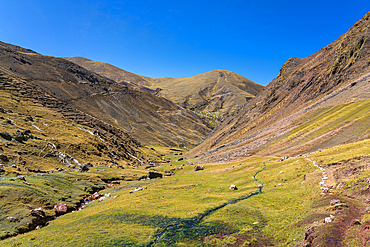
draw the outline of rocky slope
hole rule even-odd
[[[175,103],[187,109],[199,112],[205,111],[208,112],[217,112],[224,116],[228,115],[254,97],[265,87],[255,83],[248,79],[233,72],[224,70],[215,70],[197,75],[192,77],[184,78],[166,78],[154,79],[137,75],[118,68],[109,64],[93,61],[85,58],[77,57],[70,57],[65,58],[89,70],[122,84],[158,95],[170,100]]]
[[[223,121],[200,145],[189,153],[190,157],[199,156],[209,160],[225,160],[247,156],[257,153],[282,155],[287,154],[292,155],[318,148],[324,142],[330,142],[329,146],[339,144],[364,138],[364,132],[352,133],[346,130],[357,130],[356,121],[350,124],[343,118],[341,123],[322,133],[316,131],[325,127],[325,123],[303,136],[302,133],[296,135],[293,145],[292,138],[288,138],[291,132],[304,122],[309,121],[312,116],[319,114],[319,109],[362,101],[370,98],[369,75],[370,69],[369,65],[370,41],[370,14],[368,13],[351,28],[347,33],[314,54],[306,58],[291,58],[283,65],[278,76],[256,97],[251,100],[242,108]],[[347,138],[342,135],[339,139],[337,133],[347,131]],[[309,145],[301,144],[308,141],[314,142]],[[320,141],[314,139],[321,135]],[[303,141],[306,136],[310,136]]]
[[[20,80],[25,87],[18,89],[28,97],[33,97],[48,107],[57,109],[66,117],[79,123],[88,125],[115,136],[119,133],[125,135],[129,134],[143,143],[160,143],[172,146],[189,146],[199,143],[210,130],[209,125],[195,114],[182,108],[163,98],[118,84],[83,68],[65,59],[44,56],[29,50],[4,43],[0,43],[0,71],[6,76]],[[102,124],[106,127],[95,127]]]

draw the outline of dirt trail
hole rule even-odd
[[[333,171],[327,168],[324,168],[319,165],[318,164],[316,161],[314,161],[307,156],[305,156],[305,159],[309,161],[316,167],[322,171],[322,179],[320,183],[319,184],[321,188],[321,194],[322,196],[331,195],[334,193],[334,190],[336,186],[336,181],[333,175]]]

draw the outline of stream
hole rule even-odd
[[[216,207],[209,209],[202,213],[194,217],[180,220],[177,222],[171,224],[164,227],[160,230],[154,235],[154,241],[144,244],[138,246],[147,247],[154,246],[157,242],[161,240],[164,235],[167,234],[173,235],[179,232],[188,232],[192,228],[199,228],[204,218],[221,209],[229,205],[235,204],[239,202],[250,198],[256,195],[262,194],[263,184],[255,177],[266,168],[266,166],[264,162],[264,167],[256,172],[253,176],[254,180],[262,185],[261,187],[258,187],[258,190],[249,194],[245,196],[241,196],[237,198],[228,201]],[[183,234],[184,238],[186,234]]]

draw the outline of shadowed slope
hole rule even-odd
[[[205,122],[193,113],[182,108],[163,98],[144,92],[129,88],[106,79],[75,64],[64,59],[44,56],[25,49],[0,42],[0,53],[2,58],[0,62],[0,70],[6,75],[27,81],[27,85],[40,91],[40,95],[49,95],[47,99],[36,95],[45,105],[60,109],[61,113],[71,119],[85,123],[90,122],[90,118],[97,119],[121,131],[129,133],[144,143],[160,143],[172,146],[188,146],[200,142],[210,129]]]
[[[87,69],[95,72],[105,77],[122,84],[158,95],[162,96],[183,107],[197,112],[202,111],[217,112],[223,115],[227,115],[243,105],[249,100],[259,93],[265,87],[255,83],[248,79],[233,72],[224,70],[215,70],[186,78],[167,78],[153,79],[137,75],[118,68],[112,65],[106,63],[96,62],[85,58],[77,57],[70,57],[65,58]]]

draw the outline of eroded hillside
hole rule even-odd
[[[366,138],[368,133],[367,116],[365,103],[358,103],[370,98],[369,76],[370,14],[368,13],[360,20],[345,34],[324,48],[309,57],[301,59],[291,58],[283,65],[278,76],[256,97],[250,101],[242,108],[226,119],[197,147],[188,154],[192,157],[197,156],[213,161],[226,160],[248,156],[254,154],[266,154],[293,155],[322,147],[326,147]],[[316,123],[309,128],[301,129],[304,123],[308,124],[314,117],[326,120]],[[350,109],[347,114],[337,108]],[[342,117],[338,120],[338,116]]]
[[[0,52],[1,56],[0,67],[2,73],[12,78],[23,80],[28,88],[34,89],[38,92],[23,90],[25,94],[38,100],[47,107],[56,108],[66,117],[74,121],[91,125],[91,122],[102,122],[107,126],[104,131],[114,134],[112,130],[131,135],[142,143],[160,143],[171,146],[191,146],[199,143],[210,130],[208,123],[200,118],[195,114],[182,108],[163,98],[115,83],[64,59],[44,56],[28,50],[0,42]]]
[[[161,96],[185,108],[193,111],[204,117],[208,117],[203,113],[217,113],[222,116],[226,116],[245,104],[249,100],[256,96],[264,87],[248,79],[233,72],[225,70],[215,70],[186,78],[166,78],[154,79],[137,75],[118,68],[109,64],[93,61],[85,58],[77,57],[69,57],[67,59],[85,68],[122,84]],[[217,122],[217,117],[213,117],[213,120]]]

